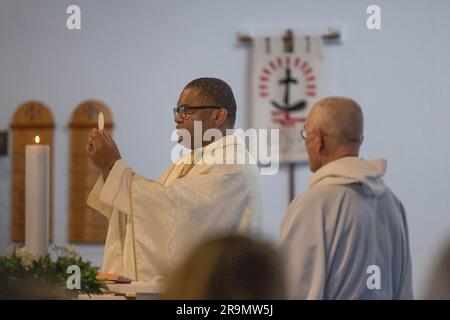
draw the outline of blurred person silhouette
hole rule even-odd
[[[253,299],[257,300],[274,299],[285,299],[284,281],[278,255],[271,245],[242,236],[234,235],[229,235],[212,239],[202,243],[196,247],[169,277],[167,291],[163,298],[177,300],[214,300]]]
[[[424,299],[437,300],[450,300],[450,238],[447,244],[442,251],[441,255],[433,269],[433,273],[431,274],[427,289],[425,294]]]

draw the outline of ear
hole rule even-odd
[[[213,120],[216,126],[220,126],[221,125],[227,120],[228,114],[228,110],[224,108],[214,110],[217,112],[213,113]]]
[[[325,137],[323,133],[318,129],[317,130],[317,135],[316,133],[317,141],[317,149],[318,153],[322,152],[325,148]]]

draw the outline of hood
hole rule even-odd
[[[382,178],[386,172],[387,162],[385,159],[380,159],[366,160],[356,157],[345,157],[331,162],[322,167],[311,176],[309,187],[320,185],[342,185],[356,183],[361,183],[366,194],[373,194],[377,196],[384,192],[385,186],[384,181]]]

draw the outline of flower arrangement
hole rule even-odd
[[[25,248],[15,248],[10,254],[0,257],[0,299],[69,299],[76,298],[78,294],[102,294],[102,290],[107,288],[103,281],[96,278],[98,267],[92,266],[90,262],[83,260],[76,249],[70,246],[64,247],[52,246],[51,249],[56,255],[56,259],[52,259],[52,255],[48,254],[37,259]],[[79,266],[80,274],[80,289],[70,289],[66,282],[72,274],[68,270],[69,266],[75,266]]]

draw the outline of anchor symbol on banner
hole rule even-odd
[[[301,100],[292,105],[290,105],[290,85],[293,84],[297,84],[298,80],[294,78],[291,77],[291,72],[290,68],[286,68],[286,78],[279,80],[278,84],[286,86],[285,87],[284,98],[284,105],[280,105],[280,104],[273,100],[271,100],[272,105],[277,108],[283,111],[287,111],[289,112],[301,110],[305,108],[306,106],[306,102],[305,100]]]

